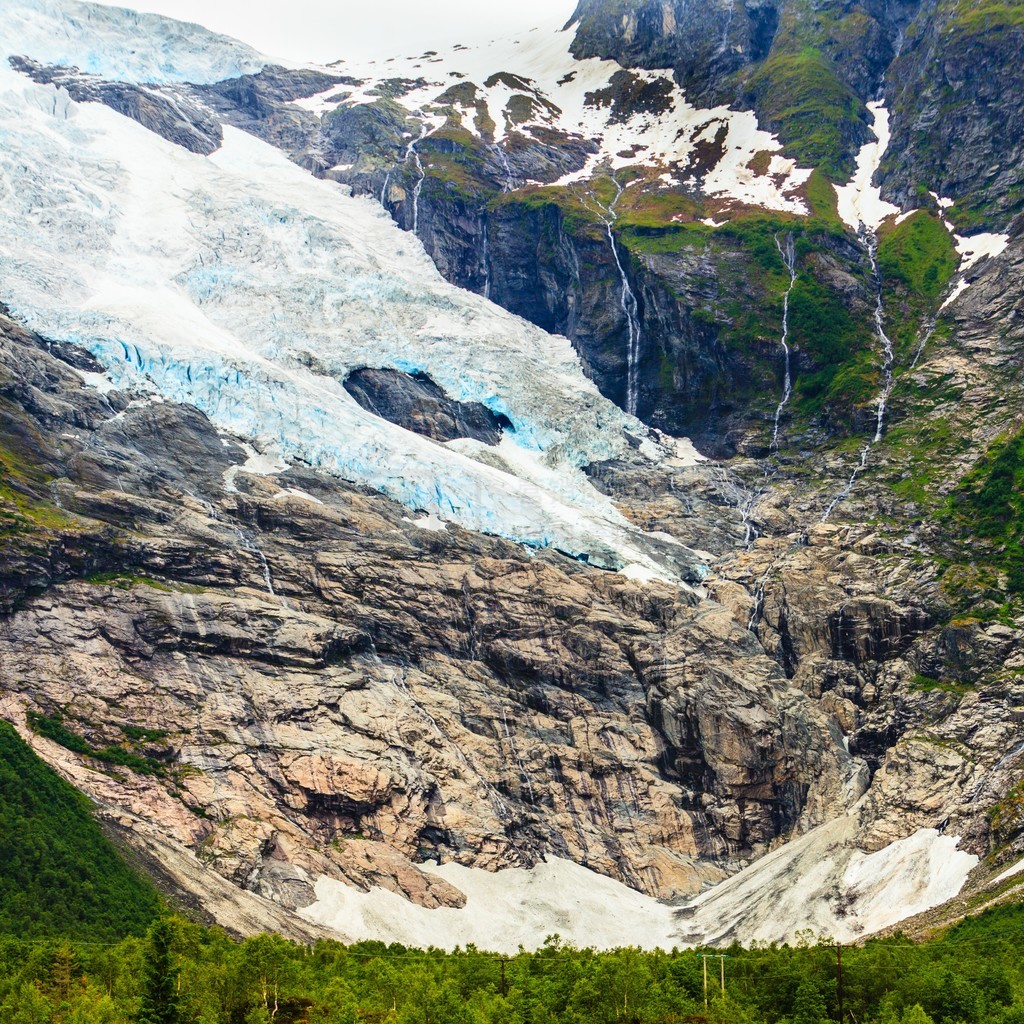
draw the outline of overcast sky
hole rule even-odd
[[[575,0],[98,0],[113,6],[126,6],[199,23],[211,29],[237,37],[269,55],[298,61],[327,62],[331,60],[406,55],[437,45],[475,41],[529,28],[540,20],[549,21],[553,13],[566,22],[575,8]]]

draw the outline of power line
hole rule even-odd
[[[703,976],[705,1009],[707,1010],[709,1004],[708,997],[708,984],[707,961],[710,959],[719,959],[721,971],[721,992],[724,999],[726,993],[725,986],[725,981],[724,962],[728,955],[726,954],[699,954],[698,952],[697,957],[703,961]]]

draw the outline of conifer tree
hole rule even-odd
[[[173,960],[172,946],[173,932],[169,918],[158,919],[149,931],[147,947],[144,956],[144,985],[139,1014],[137,1018],[138,1024],[181,1024],[184,1020],[181,1009],[178,979],[179,971]]]

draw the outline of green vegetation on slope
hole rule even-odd
[[[884,236],[879,245],[878,260],[883,279],[889,282],[899,282],[912,293],[934,303],[942,296],[958,266],[959,261],[951,235],[940,219],[934,214],[924,210],[918,210]]]
[[[869,325],[858,321],[845,306],[836,292],[804,273],[798,280],[790,300],[790,328],[793,346],[812,354],[815,362],[822,369],[797,379],[795,394],[797,407],[807,415],[817,414],[829,406],[838,416],[847,416],[859,405],[869,400],[877,387],[877,361],[871,353],[872,334]]]
[[[27,718],[30,728],[36,733],[43,736],[76,753],[90,757],[109,765],[125,767],[144,775],[163,775],[166,770],[165,766],[152,757],[137,752],[123,745],[108,745],[102,748],[93,747],[83,737],[69,729],[60,712],[50,717],[29,710]],[[132,728],[137,740],[157,735],[157,731]]]
[[[601,953],[564,946],[553,937],[538,951],[502,958],[470,948],[448,954],[368,941],[349,946],[322,940],[312,950],[267,934],[238,944],[216,929],[206,930],[177,919],[155,924],[146,943],[131,939],[109,948],[0,941],[0,1020],[38,1024],[365,1024],[821,1024],[840,1019],[835,947],[826,941],[747,950],[735,945],[725,951],[726,996],[719,991],[719,960],[710,961],[709,1005],[705,1009],[703,964],[696,951],[648,952],[628,948]],[[961,923],[938,940],[916,945],[899,936],[843,949],[843,1021],[861,1024],[1022,1024],[1024,1020],[1024,964],[1016,952],[1024,939],[1024,907],[1008,904]]]
[[[942,298],[959,264],[953,238],[938,216],[926,210],[919,210],[881,236],[878,253],[878,261],[883,283],[888,333],[894,342],[898,363],[907,363],[911,360],[918,341],[923,322],[937,313]]]
[[[756,106],[759,117],[777,131],[786,153],[805,167],[820,168],[833,180],[847,180],[855,168],[848,139],[855,135],[864,116],[864,105],[851,89],[839,80],[832,62],[815,47],[805,45],[793,52],[776,49],[749,80],[748,87],[757,97]]]
[[[947,6],[951,7],[950,31],[970,35],[1003,31],[1007,29],[1024,27],[1024,0],[947,0]]]
[[[959,486],[950,501],[950,513],[961,525],[965,536],[976,539],[974,554],[979,561],[987,561],[1007,572],[1007,591],[1014,596],[1024,595],[1024,430],[998,441]]]
[[[143,932],[158,910],[156,891],[125,864],[114,847],[103,835],[92,816],[87,799],[61,779],[28,748],[9,724],[0,720],[0,933],[27,938],[65,936],[76,939],[107,941]]]

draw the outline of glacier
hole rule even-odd
[[[172,85],[181,83],[206,84],[261,71],[270,60],[240,41],[212,32],[200,26],[160,16],[73,0],[12,0],[3,4],[3,16],[0,20],[0,54],[25,56],[45,64],[74,67],[107,80],[136,84]]]
[[[352,197],[343,185],[315,179],[265,142],[227,128],[223,147],[209,158],[186,152],[104,106],[75,103],[58,88],[33,84],[6,66],[0,69],[0,198],[8,220],[0,245],[1,300],[39,334],[82,345],[100,359],[115,385],[198,407],[220,428],[286,460],[302,460],[346,480],[377,489],[407,506],[464,527],[566,552],[607,568],[642,567],[654,577],[674,579],[672,565],[689,557],[686,548],[664,558],[667,545],[640,532],[586,479],[585,465],[626,455],[638,437],[649,455],[661,455],[644,426],[602,397],[584,374],[571,344],[444,282],[416,239],[397,228],[373,199]],[[363,411],[341,386],[348,372],[363,365],[429,373],[454,399],[484,403],[515,425],[497,450],[467,441],[441,445]],[[84,8],[99,13],[110,44],[105,73],[148,75],[148,65],[132,55],[138,16],[82,4],[20,0],[0,39],[6,52],[53,60],[54,49],[36,49],[40,12],[69,11],[62,62],[86,66],[97,36],[86,34],[78,54],[71,29]],[[163,73],[191,77],[249,60],[232,42],[207,33],[186,47],[189,36],[157,19]]]

